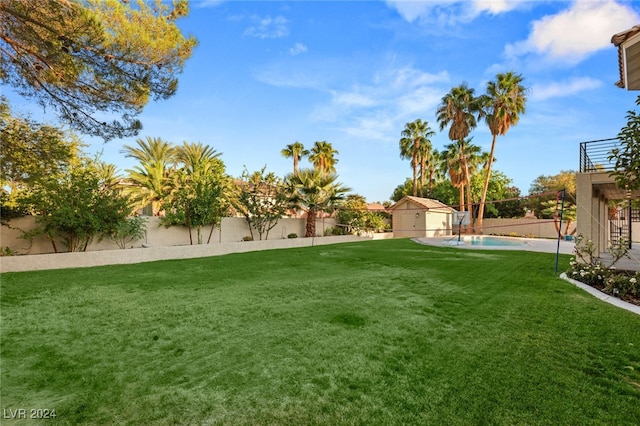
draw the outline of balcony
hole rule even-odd
[[[607,172],[614,171],[615,161],[609,159],[612,150],[621,146],[619,138],[610,138],[606,139],[582,142],[580,144],[580,173],[596,172],[609,171]]]

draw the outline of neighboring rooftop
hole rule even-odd
[[[629,90],[640,90],[640,25],[636,25],[630,29],[624,31],[613,35],[611,41],[618,49],[618,59],[620,76],[620,80],[614,84],[619,87]]]

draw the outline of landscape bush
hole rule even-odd
[[[627,242],[623,240],[616,245],[612,245],[608,250],[612,257],[612,261],[608,265],[604,264],[598,253],[592,240],[585,239],[581,234],[576,237],[575,258],[571,258],[569,270],[566,272],[568,277],[598,289],[605,293],[640,305],[640,271],[637,272],[618,270],[614,266],[617,261],[628,255]]]

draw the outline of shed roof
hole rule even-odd
[[[418,197],[410,196],[406,196],[400,200],[392,206],[391,205],[390,210],[393,210],[404,204],[408,202],[412,202],[425,209],[428,211],[451,212],[455,212],[456,210],[437,200],[433,199]]]

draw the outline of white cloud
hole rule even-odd
[[[246,29],[244,34],[250,36],[263,39],[268,38],[279,38],[287,36],[289,32],[287,25],[288,21],[285,17],[279,16],[273,18],[268,15],[262,18],[256,17],[252,17],[256,24]]]
[[[332,95],[332,100],[333,104],[349,108],[360,107],[370,107],[378,104],[378,102],[372,97],[368,95],[361,93],[357,91],[348,92],[330,91]]]
[[[612,35],[631,27],[637,23],[640,17],[634,10],[613,0],[577,0],[567,9],[555,15],[546,16],[534,22],[529,36],[526,40],[507,45],[504,53],[510,58],[531,54],[537,54],[552,60],[574,64],[579,62],[598,50],[611,47],[610,39]]]
[[[397,11],[403,18],[409,22],[413,22],[417,20],[431,22],[436,21],[442,24],[451,25],[462,22],[470,22],[479,15],[483,13],[496,14],[505,13],[518,8],[527,3],[527,0],[414,0],[386,0],[386,4]]]
[[[294,46],[289,49],[289,53],[293,56],[303,53],[307,52],[308,49],[307,46],[301,43],[297,42]]]
[[[314,119],[321,121],[334,122],[347,134],[358,139],[387,141],[396,137],[397,129],[402,127],[406,122],[419,118],[428,119],[426,115],[431,115],[443,94],[443,85],[449,84],[450,79],[447,72],[427,73],[409,66],[390,68],[376,72],[368,83],[355,85],[344,90],[330,92],[332,96],[328,104],[323,105],[315,110]]]
[[[474,8],[478,14],[482,12],[487,12],[491,14],[496,14],[508,12],[516,8],[525,3],[524,1],[504,0],[476,0],[472,3]]]
[[[225,1],[223,0],[198,0],[200,1],[190,3],[196,7],[216,7]]]
[[[582,77],[580,78],[575,78],[567,81],[544,84],[536,84],[531,89],[530,99],[535,100],[543,100],[551,98],[565,97],[577,94],[586,91],[595,89],[602,86],[602,81],[587,77]]]

